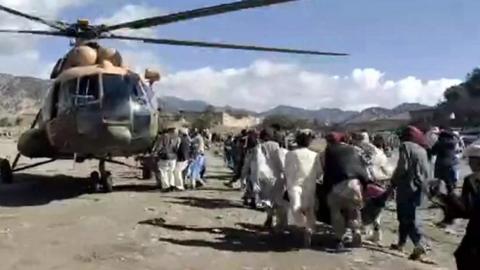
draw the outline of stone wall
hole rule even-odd
[[[246,128],[253,127],[260,124],[260,119],[257,117],[252,116],[238,117],[233,116],[227,113],[223,113],[222,118],[222,125],[226,127],[237,128]]]

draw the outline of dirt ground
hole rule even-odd
[[[0,186],[0,269],[38,270],[55,269],[97,269],[240,269],[244,270],[263,269],[305,270],[310,269],[402,269],[455,269],[452,253],[462,237],[463,223],[448,232],[433,227],[432,223],[440,219],[438,211],[425,209],[421,211],[421,223],[431,250],[429,255],[438,265],[434,266],[410,261],[395,253],[369,246],[343,254],[327,253],[323,247],[329,236],[320,224],[312,250],[295,249],[294,236],[272,237],[259,226],[264,220],[264,213],[244,208],[240,201],[241,193],[223,188],[223,182],[230,178],[230,174],[224,167],[221,158],[208,155],[208,184],[202,190],[163,194],[155,190],[153,181],[138,180],[139,172],[116,166],[110,167],[115,177],[115,191],[110,194],[88,194],[88,182],[85,178],[95,167],[95,163],[73,164],[69,162],[60,162],[17,175],[15,184]],[[388,245],[396,239],[396,223],[393,205],[388,205],[384,215],[384,244]],[[12,156],[15,148],[14,141],[2,140],[0,146],[2,156]]]

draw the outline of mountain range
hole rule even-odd
[[[226,111],[246,113],[260,117],[266,117],[276,115],[286,115],[298,119],[315,120],[322,123],[330,123],[351,124],[364,122],[373,120],[389,118],[406,118],[408,112],[428,108],[428,106],[416,103],[404,103],[394,108],[390,109],[379,107],[373,107],[365,109],[361,111],[342,110],[337,108],[324,108],[316,110],[311,110],[284,105],[280,105],[271,109],[260,113],[229,107],[214,107],[218,111]],[[167,96],[159,98],[160,103],[166,111],[172,112],[179,111],[190,111],[201,112],[212,106],[207,102],[196,100],[185,100],[174,97]]]
[[[314,120],[325,123],[344,123],[342,124],[356,123],[379,119],[394,117],[399,117],[410,111],[427,108],[428,106],[415,103],[408,103],[402,104],[392,109],[377,107],[368,108],[359,112],[355,111],[343,110],[336,108],[324,108],[317,110],[309,110],[285,105],[281,105],[263,112],[254,112],[229,106],[221,107],[215,107],[205,101],[195,100],[186,100],[179,98],[170,96],[158,97],[159,104],[164,110],[169,112],[188,111],[200,112],[204,111],[208,108],[213,108],[217,111],[224,111],[237,113],[254,115],[260,117],[265,117],[273,115],[287,115],[294,118],[301,119]],[[10,117],[25,113],[31,113],[36,111],[41,105],[47,90],[51,84],[52,81],[29,77],[22,77],[5,74],[0,74],[0,116],[3,117]]]

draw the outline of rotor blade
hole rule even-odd
[[[237,11],[245,9],[254,8],[289,2],[296,1],[299,0],[242,0],[240,1],[208,7],[175,13],[138,20],[133,21],[110,26],[106,26],[101,30],[104,32],[126,28],[137,29],[167,24],[202,17],[210,16],[224,13]]]
[[[46,25],[58,30],[65,30],[67,25],[63,22],[59,21],[52,21],[44,19],[18,11],[2,5],[0,5],[0,10],[2,10],[8,13],[28,19],[32,21],[38,22]]]
[[[33,30],[20,30],[4,29],[0,29],[0,33],[6,33],[23,34],[42,35],[55,36],[59,36],[68,37],[70,36],[61,31],[53,31]]]
[[[178,40],[170,39],[155,39],[149,38],[133,37],[114,35],[110,35],[106,36],[102,36],[99,38],[110,39],[128,40],[135,41],[141,41],[145,43],[149,43],[180,46],[203,47],[211,48],[232,49],[238,50],[259,51],[271,52],[286,53],[297,54],[312,55],[335,56],[344,56],[349,55],[344,53],[324,52],[308,50],[289,49],[283,48],[264,47],[258,46],[244,45],[240,45],[220,43],[216,43],[197,41]]]

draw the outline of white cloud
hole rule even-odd
[[[311,71],[294,64],[272,62],[259,60],[246,67],[218,70],[208,67],[165,75],[157,87],[160,94],[177,96],[188,99],[202,99],[217,105],[230,105],[255,110],[264,110],[280,104],[290,105],[314,109],[324,107],[337,107],[347,109],[359,109],[373,105],[392,107],[402,102],[419,102],[427,104],[434,104],[440,100],[445,89],[461,81],[441,78],[437,80],[424,81],[412,76],[397,80],[388,79],[385,73],[372,68],[356,69],[347,76]],[[38,50],[38,43],[41,38],[28,36],[1,35],[0,48],[0,72],[45,77],[50,71],[50,66],[55,59],[43,59]],[[0,0],[1,4],[50,19],[58,18],[60,13],[67,8],[86,4],[92,0]],[[142,4],[130,4],[124,6],[113,15],[94,20],[95,23],[104,23],[113,24],[163,14],[162,10]],[[131,65],[132,70],[143,73],[145,66],[165,71],[165,67],[155,52],[129,47],[121,51],[127,63]],[[25,29],[45,29],[46,26],[0,12],[0,24],[2,28]],[[154,29],[118,31],[123,34],[140,35],[149,37],[155,35]]]
[[[102,17],[95,20],[95,24],[105,24],[110,25],[122,23],[135,20],[149,17],[158,16],[165,13],[160,9],[155,7],[149,6],[143,4],[139,5],[131,4],[127,4],[120,9],[115,13],[109,17]],[[144,28],[146,29],[132,30],[124,29],[116,31],[117,33],[125,35],[137,36],[146,37],[151,37],[155,36],[155,28]]]
[[[146,68],[153,69],[158,71],[164,73],[166,69],[164,65],[160,64],[160,57],[152,51],[148,50],[136,50],[126,49],[124,50],[120,49],[120,52],[126,65],[129,69],[138,73],[142,75]]]
[[[0,34],[1,41],[0,46],[0,72],[24,75],[46,77],[49,72],[50,65],[46,65],[41,56],[38,47],[41,37],[28,35]],[[54,20],[60,15],[61,11],[68,7],[83,5],[90,0],[85,1],[67,0],[58,0],[54,1],[48,0],[0,0],[0,4],[27,13],[47,19]],[[0,24],[2,29],[40,29],[44,30],[49,29],[47,26],[1,11],[0,14]]]
[[[0,44],[0,61],[2,64],[0,67],[0,72],[10,73],[20,75],[27,75],[34,76],[45,77],[50,73],[51,64],[46,64],[52,60],[46,60],[42,58],[38,49],[39,43],[44,40],[41,36],[6,34],[0,34],[1,41]],[[0,0],[0,4],[20,11],[47,19],[54,20],[59,17],[60,13],[67,8],[88,4],[92,0],[84,0],[82,1],[72,0]],[[26,30],[37,29],[46,30],[50,27],[1,11],[0,12],[0,24],[2,29],[21,29]]]
[[[53,1],[49,0],[0,0],[0,4],[4,5],[22,12],[43,18],[49,20],[55,20],[64,8],[86,4],[89,0],[85,1],[67,0],[57,0]],[[34,48],[39,37],[35,37],[28,35],[24,35],[2,34],[2,44],[0,48],[0,54],[4,53],[9,54],[13,51],[21,51],[30,48]],[[0,24],[3,29],[15,29],[30,30],[34,29],[49,30],[48,26],[20,17],[1,11],[0,14]]]
[[[16,57],[12,57],[4,55],[0,55],[0,63],[2,63],[0,66],[0,73],[7,73],[27,75],[36,76],[44,74],[43,68],[44,69],[47,67],[42,67],[42,65],[39,65],[40,56],[38,52],[34,50],[25,51],[21,54],[16,55]]]
[[[0,72],[10,73],[18,75],[27,75],[43,77],[48,76],[54,59],[44,59],[39,51],[39,44],[46,39],[40,36],[7,34],[0,34],[2,42],[0,42],[0,60],[2,64],[0,67]],[[87,5],[94,1],[90,0],[83,0],[83,1],[71,0],[0,0],[0,4],[27,13],[47,19],[54,20],[59,17],[62,12],[69,8]],[[94,23],[104,23],[113,24],[162,14],[160,9],[145,5],[127,4],[110,17],[105,17],[94,20]],[[0,24],[2,29],[40,29],[45,30],[49,29],[47,26],[16,16],[0,11]],[[152,59],[159,59],[156,55],[149,51],[139,51],[136,48],[134,52],[129,45],[127,49],[124,53],[124,58],[131,63],[135,63],[130,59],[135,59],[135,62],[146,66],[158,69],[163,69]],[[136,31],[124,30],[118,32],[131,35],[135,34],[145,36],[150,36],[154,35],[154,30],[150,29]],[[142,73],[144,71],[138,65],[134,65],[132,69]]]
[[[379,85],[380,80],[384,75],[385,74],[377,70],[372,68],[368,68],[366,69],[355,69],[352,73],[352,78],[354,81],[356,83],[366,90],[373,90],[380,86]]]
[[[35,15],[43,16],[54,15],[61,10],[68,7],[84,5],[85,2],[89,2],[90,0],[83,1],[71,0],[53,0],[55,1],[49,0],[0,0],[0,3],[14,9],[24,12],[35,13]]]
[[[260,111],[282,104],[314,109],[325,107],[337,107],[345,109],[360,109],[372,106],[393,107],[403,102],[417,102],[432,105],[440,100],[445,89],[452,85],[460,83],[460,80],[443,78],[436,80],[423,81],[411,76],[395,81],[385,79],[385,74],[373,68],[361,69],[355,69],[349,76],[339,76],[305,70],[299,65],[269,62],[264,60],[259,60],[244,68],[217,70],[207,67],[195,70],[178,72],[164,77],[157,87],[159,95],[172,95],[187,99],[199,99],[208,101],[216,105],[228,105]]]

